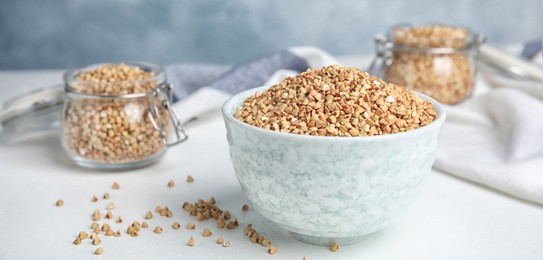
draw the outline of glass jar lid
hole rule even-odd
[[[464,48],[473,41],[473,35],[468,27],[453,26],[441,24],[420,24],[412,23],[410,24],[399,24],[390,28],[387,34],[390,41],[397,45],[416,48]]]
[[[81,68],[77,68],[69,70],[64,74],[65,89],[67,93],[72,93],[88,95],[101,96],[111,98],[118,98],[122,96],[131,97],[136,97],[143,96],[153,91],[166,81],[166,76],[162,67],[153,64],[142,62],[125,62],[118,64],[107,63],[95,64]],[[99,80],[103,75],[99,75],[93,77],[90,72],[114,76],[122,75],[123,78],[111,82]],[[134,69],[140,70],[144,73],[132,73]],[[112,73],[111,69],[115,66],[116,73]]]
[[[484,42],[486,38],[482,35],[473,33],[468,27],[458,26],[454,26],[436,23],[405,23],[393,26],[387,32],[386,37],[381,36],[376,38],[376,44],[382,44],[392,51],[401,51],[420,52],[436,54],[448,54],[457,52],[468,51],[476,48]]]
[[[0,110],[0,142],[3,143],[13,142],[31,134],[53,129],[58,131],[62,108],[65,98],[64,86],[60,84],[59,85],[49,86],[9,100],[5,102]]]

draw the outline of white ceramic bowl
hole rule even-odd
[[[255,93],[265,91],[268,87],[261,87],[242,92],[232,97],[224,104],[222,111],[226,126],[231,158],[235,172],[243,190],[255,209],[264,216],[290,232],[296,238],[307,243],[319,245],[328,245],[334,242],[345,245],[360,242],[367,235],[387,227],[394,218],[405,211],[420,191],[422,183],[432,167],[438,142],[438,137],[445,118],[445,112],[438,102],[424,95],[417,93],[420,97],[433,103],[438,115],[434,122],[418,129],[396,134],[367,137],[323,137],[281,133],[252,126],[237,120],[233,115],[247,97]]]

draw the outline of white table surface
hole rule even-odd
[[[390,227],[360,244],[343,247],[334,254],[326,248],[304,244],[293,239],[288,233],[265,219],[253,210],[243,213],[240,207],[247,202],[236,179],[230,162],[224,126],[219,110],[204,116],[188,126],[189,141],[171,148],[160,162],[147,168],[121,172],[103,172],[88,170],[74,165],[64,153],[55,134],[47,134],[14,144],[0,145],[0,254],[0,259],[279,259],[346,259],[543,259],[543,206],[516,199],[490,189],[432,170],[420,195],[409,210]],[[157,216],[148,221],[152,228],[143,231],[135,238],[124,234],[119,238],[102,236],[103,256],[93,256],[95,248],[87,238],[78,246],[71,244],[82,229],[90,233],[91,213],[97,208],[103,213],[108,202],[115,202],[114,217],[123,216],[124,224],[117,224],[112,220],[106,221],[115,229],[120,228],[124,231],[132,220],[143,220],[145,212],[154,210],[157,205],[169,207],[173,212],[173,219]],[[61,71],[2,71],[0,75],[0,101],[40,86],[60,82]],[[207,198],[215,196],[219,207],[230,210],[241,223],[237,230],[218,230],[211,220],[198,222],[180,208],[184,201],[194,202],[198,198]],[[276,255],[268,255],[264,247],[252,243],[243,235],[242,228],[251,222],[259,233],[267,236],[279,250]],[[198,230],[173,230],[170,226],[176,220],[184,226],[189,222],[197,222]],[[107,201],[100,199],[96,204],[89,201],[93,195],[99,196],[108,191],[112,197]],[[232,243],[228,249],[214,243],[219,234]],[[215,232],[209,239],[199,235],[206,226]],[[190,249],[185,244],[191,235],[196,239],[196,246]],[[156,225],[162,226],[165,231],[160,235],[154,234],[151,229]],[[110,190],[111,184],[116,181],[121,185],[121,190]],[[194,176],[195,182],[190,184],[184,181],[188,174]],[[175,180],[175,188],[166,188],[168,180]],[[64,207],[54,205],[57,199],[64,199]]]

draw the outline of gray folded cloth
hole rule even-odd
[[[170,65],[165,67],[169,82],[174,86],[174,101],[182,99],[193,93],[202,87],[211,87],[232,94],[261,85],[269,79],[272,74],[281,69],[291,70],[300,72],[305,70],[309,67],[307,62],[301,58],[287,50],[281,50],[246,62],[231,68],[225,66],[213,65],[199,65],[177,64]]]
[[[531,60],[539,53],[541,53],[543,47],[542,38],[527,42],[524,46],[521,56],[529,60]]]

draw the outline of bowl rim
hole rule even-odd
[[[436,128],[440,128],[443,124],[446,117],[446,113],[442,104],[441,104],[434,99],[421,93],[414,91],[416,95],[423,99],[432,103],[437,113],[437,117],[434,121],[427,125],[416,129],[403,132],[390,134],[371,136],[342,137],[336,136],[316,136],[296,134],[279,132],[254,126],[243,122],[234,117],[234,113],[231,112],[233,108],[238,108],[245,99],[256,92],[262,93],[272,86],[261,86],[250,89],[235,94],[224,103],[221,109],[222,114],[224,119],[236,125],[249,130],[282,138],[301,140],[305,139],[310,140],[342,142],[347,141],[369,141],[386,140],[402,138],[407,138],[419,134],[423,134]]]

